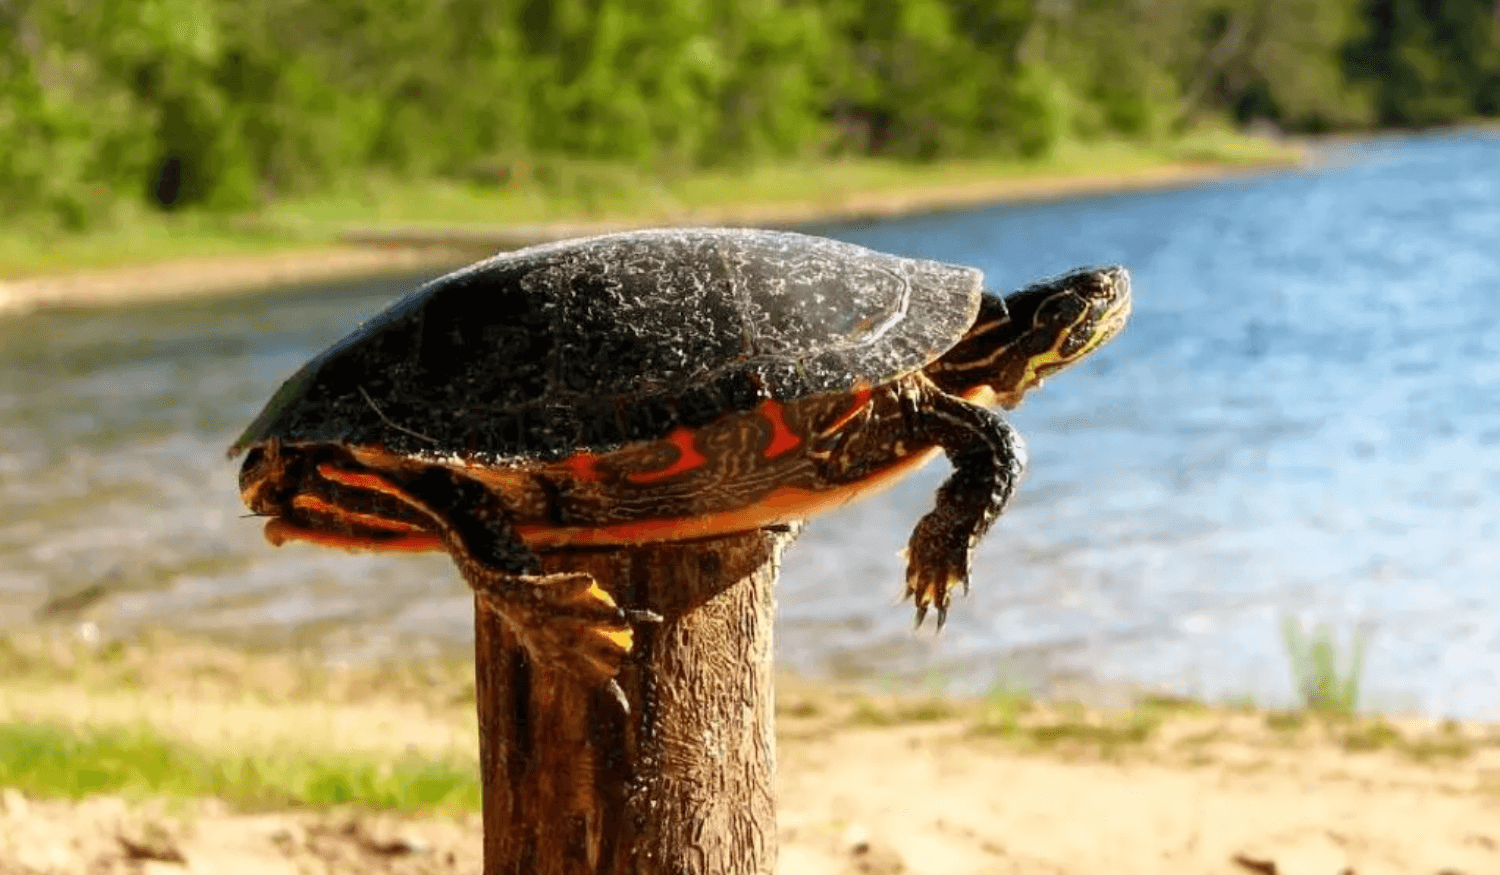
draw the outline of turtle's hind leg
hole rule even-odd
[[[937,491],[935,508],[919,521],[909,541],[906,596],[914,599],[919,626],[930,608],[936,608],[938,628],[944,623],[952,589],[961,584],[967,590],[975,545],[1007,505],[1025,468],[1026,452],[1022,437],[998,413],[941,391],[924,379],[918,394],[910,399],[907,411],[916,432],[944,450],[955,470]]]
[[[588,573],[541,574],[541,562],[514,532],[508,512],[494,493],[479,483],[442,468],[432,468],[399,485],[381,475],[322,464],[319,474],[342,485],[379,492],[398,499],[430,519],[466,582],[475,590],[479,607],[500,616],[536,665],[561,668],[593,687],[603,686],[628,710],[623,693],[615,678],[634,645],[633,622],[660,620],[649,611],[624,610]]]

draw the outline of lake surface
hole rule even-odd
[[[1379,141],[1341,152],[1338,166],[1184,190],[1003,207],[812,231],[899,253],[976,264],[1004,290],[1080,264],[1122,262],[1135,273],[1136,312],[1124,336],[1028,398],[1010,417],[1029,438],[1031,470],[1016,501],[982,546],[971,597],[957,602],[942,637],[911,631],[911,606],[900,604],[901,547],[947,469],[940,462],[889,492],[813,523],[787,556],[779,592],[779,660],[805,672],[917,689],[975,691],[1002,682],[1110,701],[1141,685],[1220,699],[1290,702],[1291,683],[1280,635],[1283,617],[1330,624],[1345,645],[1359,627],[1369,631],[1363,704],[1461,717],[1500,717],[1500,169],[1500,136],[1471,133]],[[335,661],[464,652],[470,644],[470,597],[445,558],[351,554],[305,546],[269,547],[240,507],[226,447],[286,375],[419,281],[413,277],[182,303],[0,317],[0,629],[92,619],[106,637],[158,624],[259,647],[315,646]],[[77,610],[67,600],[82,593],[97,600]]]

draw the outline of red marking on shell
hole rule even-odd
[[[601,475],[597,466],[597,457],[588,453],[580,453],[572,456],[563,461],[562,466],[574,477],[583,481],[592,481],[600,479]]]
[[[851,393],[855,400],[849,409],[830,425],[823,429],[823,434],[833,434],[849,423],[868,403],[874,391],[868,387],[861,387],[856,389]]]
[[[759,405],[757,413],[771,425],[772,433],[771,440],[764,450],[763,455],[768,459],[773,459],[799,446],[803,441],[787,425],[784,418],[784,406],[777,401],[769,399]]]
[[[693,517],[644,519],[596,527],[563,527],[534,523],[517,525],[517,531],[530,548],[541,549],[569,546],[616,545],[705,538],[752,530],[769,525],[801,519],[831,510],[855,499],[885,489],[930,461],[938,452],[937,448],[926,446],[866,479],[828,489],[809,489],[798,487],[780,487],[744,506]]]
[[[658,482],[698,468],[708,462],[707,458],[695,448],[695,432],[685,426],[679,426],[666,436],[666,441],[672,444],[677,450],[677,458],[666,467],[655,471],[639,472],[628,474],[625,478],[632,483],[641,484]]]

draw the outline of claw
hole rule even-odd
[[[612,679],[606,684],[605,688],[619,705],[625,715],[629,715],[631,709],[622,688],[616,680]]]
[[[664,618],[656,612],[644,609],[633,609],[627,608],[622,609],[628,620],[634,623],[660,623],[664,621]]]

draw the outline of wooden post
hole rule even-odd
[[[568,676],[530,662],[502,623],[476,602],[476,677],[483,793],[484,875],[747,875],[774,871],[776,850],[772,652],[773,588],[782,549],[795,537],[793,532],[757,531],[706,541],[641,545],[607,550],[571,550],[542,555],[545,572],[586,571],[624,607],[654,611],[664,620],[636,626],[634,652],[618,679],[631,708],[627,715],[607,691],[585,689]]]

